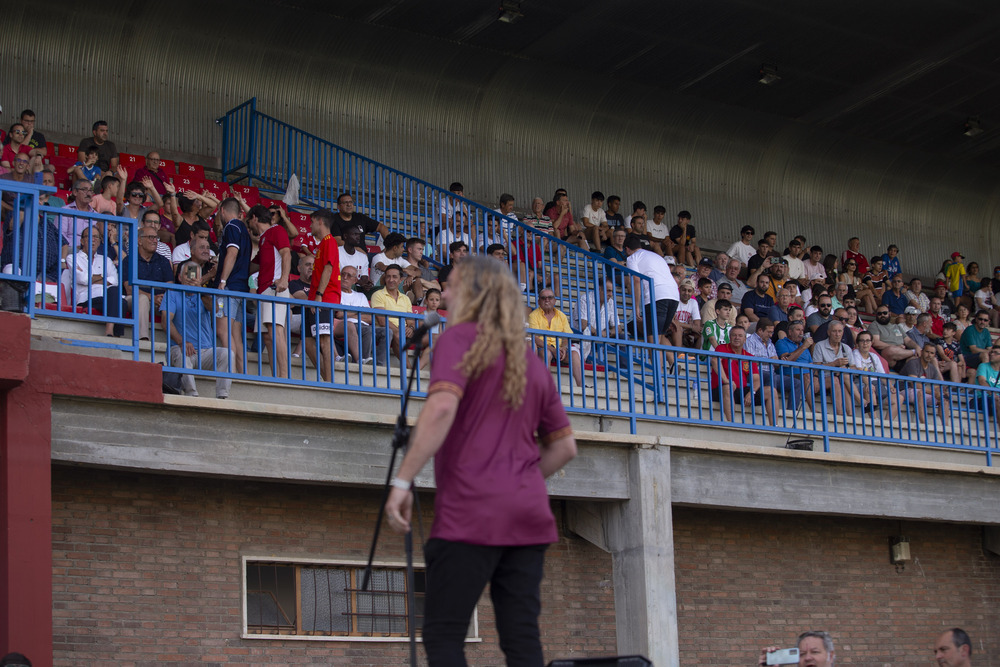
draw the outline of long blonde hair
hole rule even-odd
[[[450,286],[457,293],[460,310],[450,312],[449,323],[477,322],[477,337],[460,362],[459,368],[470,379],[476,378],[494,363],[502,349],[506,355],[502,391],[504,401],[513,409],[518,409],[523,401],[526,383],[526,351],[523,300],[519,289],[509,269],[496,259],[487,257],[468,257],[452,273]]]

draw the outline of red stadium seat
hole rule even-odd
[[[129,171],[130,177],[139,168],[145,166],[145,158],[142,156],[125,153],[119,153],[119,164]]]
[[[175,164],[173,160],[162,159],[160,165],[164,172],[169,175],[174,175],[176,172],[176,168]]]
[[[204,187],[218,199],[221,200],[230,195],[230,189],[228,184],[223,182],[211,180],[204,180]]]
[[[265,206],[269,208],[272,206],[277,206],[283,209],[287,212],[288,208],[284,201],[261,197],[260,204]]]
[[[311,217],[307,214],[295,211],[289,212],[289,217],[291,221],[299,230],[303,234],[311,234]]]
[[[51,156],[56,154],[57,144],[51,142],[47,142],[46,146],[47,156]]]
[[[68,203],[70,202],[71,193],[68,187],[66,188],[60,187],[57,178],[57,191],[56,196],[60,198],[64,201]]]
[[[260,201],[259,189],[255,186],[251,186],[239,184],[235,184],[230,187],[234,193],[239,193],[247,204],[252,207]]]
[[[415,314],[422,314],[426,311],[426,307],[422,306],[412,306],[412,312]]]
[[[204,181],[205,179],[205,174],[204,167],[200,165],[181,162],[177,162],[177,176],[185,176],[191,178],[195,178]]]
[[[62,157],[72,158],[75,163],[77,157],[77,153],[78,147],[64,144],[59,144],[57,147],[57,154]]]
[[[177,191],[191,191],[200,192],[204,189],[202,181],[200,180],[179,176],[175,176],[172,180],[174,186],[176,187]]]

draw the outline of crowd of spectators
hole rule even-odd
[[[234,292],[234,297],[203,304],[216,321],[216,339],[195,345],[199,360],[209,355],[236,369],[245,368],[248,308],[258,310],[249,326],[258,327],[276,377],[289,377],[289,334],[301,337],[290,356],[299,358],[304,350],[328,381],[335,358],[372,363],[383,349],[396,352],[413,331],[412,320],[387,316],[345,318],[327,311],[240,298],[251,291],[278,299],[299,298],[407,314],[429,306],[446,309],[442,296],[453,267],[471,253],[491,255],[509,263],[524,282],[528,323],[533,328],[601,336],[637,338],[678,348],[704,350],[962,382],[988,383],[992,340],[987,327],[1000,325],[1000,265],[987,280],[957,251],[944,262],[929,292],[918,276],[905,280],[898,246],[890,245],[882,255],[865,256],[860,238],[852,237],[838,256],[798,235],[788,240],[782,252],[774,231],[761,236],[748,224],[726,251],[703,256],[691,212],[681,209],[673,226],[666,221],[667,208],[634,201],[629,216],[621,214],[621,197],[595,191],[577,214],[566,190],[558,189],[547,204],[538,196],[520,222],[543,235],[514,232],[510,219],[518,220],[514,197],[502,193],[492,214],[476,227],[461,183],[453,183],[441,201],[439,217],[418,236],[408,238],[356,209],[352,193],[341,193],[335,210],[317,209],[311,215],[311,233],[303,236],[281,204],[250,206],[237,192],[221,199],[214,192],[177,189],[156,150],[131,174],[122,166],[107,123],[99,120],[79,145],[77,162],[66,171],[74,179],[65,200],[44,194],[43,203],[85,213],[108,213],[137,220],[137,272],[140,279],[210,287]],[[150,312],[192,306],[129,284],[128,227],[100,224],[70,213],[46,218],[38,233],[45,238],[44,274],[70,274],[74,302],[114,316],[121,312],[138,311],[141,339],[150,339]],[[566,316],[559,308],[560,282],[542,259],[552,236],[649,278],[657,295],[654,303],[639,278],[621,283],[643,309],[632,321],[622,315],[613,280],[578,287],[579,300]],[[28,109],[5,135],[0,178],[50,184],[56,175],[46,160],[47,145]],[[772,404],[740,393],[739,386],[779,387],[788,408],[813,403],[820,379],[807,371],[794,376],[762,362],[757,386],[749,380],[754,373],[733,375],[721,366],[713,366],[713,386],[732,385],[729,393],[714,392],[728,414],[737,400]],[[880,400],[891,414],[905,398],[860,383],[834,395],[835,412],[850,415],[854,407]],[[592,359],[592,345],[556,345],[553,337],[538,337],[541,354],[561,357],[580,386],[582,363]],[[4,265],[12,261],[14,223],[4,224]],[[108,335],[122,335],[122,326],[107,325]],[[366,245],[371,238],[379,239],[379,249]]]

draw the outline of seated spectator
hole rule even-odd
[[[551,235],[555,235],[552,221],[545,213],[543,200],[539,197],[535,197],[532,202],[532,212],[525,216],[522,221],[530,225],[537,230],[543,233]]]
[[[156,252],[158,236],[152,226],[144,226],[138,230],[138,248],[136,265],[137,279],[165,283],[173,283],[174,273],[170,262]],[[151,308],[159,310],[166,292],[162,290],[155,290],[146,286],[135,287],[126,282],[124,300],[130,309],[137,314],[140,340],[150,340]]]
[[[202,238],[208,243],[210,239],[211,229],[210,225],[206,221],[198,220],[192,226],[192,231],[188,241],[176,246],[172,252],[171,262],[175,267],[191,258],[191,249],[193,242],[196,238]],[[214,257],[216,252],[209,250],[210,256]]]
[[[158,307],[162,314],[161,324],[168,337],[170,363],[172,367],[227,372],[234,367],[233,353],[225,347],[217,346],[213,330],[214,310],[213,296],[175,290],[170,290]],[[202,284],[201,266],[189,259],[179,267],[178,276],[182,285],[197,287]],[[217,377],[216,382],[216,397],[222,399],[228,398],[231,385],[231,378]],[[194,376],[184,373],[180,382],[185,395],[198,396]]]
[[[142,213],[140,219],[140,227],[148,225],[153,227],[156,232],[159,239],[161,228],[161,217],[154,209],[149,208]],[[156,252],[169,261],[172,260],[172,252],[169,246],[161,240],[158,239]]]
[[[845,325],[842,342],[849,348],[854,349],[854,335],[849,326],[849,317],[847,309],[839,308],[834,311],[832,319],[822,324],[812,333],[812,337],[817,343],[828,338],[828,330],[831,322],[836,321]]]
[[[917,417],[919,422],[928,422],[927,407],[931,408],[933,413],[930,418],[940,414],[942,418],[942,424],[946,426],[950,423],[950,412],[949,391],[940,385],[908,383],[905,392],[906,400],[917,407]],[[944,380],[937,363],[936,358],[937,353],[934,344],[928,344],[919,352],[919,356],[906,362],[902,370],[902,375],[906,376],[940,381]]]
[[[855,298],[863,304],[867,312],[873,313],[876,309],[875,292],[868,282],[864,280],[863,276],[868,276],[869,273],[862,274],[859,270],[857,260],[852,257],[846,259],[843,272],[837,276],[838,285],[843,284],[855,293]]]
[[[405,294],[398,291],[403,275],[402,269],[397,265],[392,264],[386,267],[383,277],[385,288],[375,291],[371,299],[371,305],[374,309],[406,314],[412,314],[412,304]],[[412,319],[381,316],[375,316],[378,327],[388,327],[389,331],[387,335],[389,344],[395,353],[400,353],[405,342],[412,335],[414,328]]]
[[[864,377],[857,378],[861,391],[862,404],[866,412],[873,407],[887,408],[887,418],[892,421],[899,412],[899,396],[895,383],[891,382],[886,378]],[[888,374],[877,354],[872,351],[872,335],[865,330],[858,334],[856,342],[857,346],[851,353],[850,368],[873,374]]]
[[[739,279],[739,275],[742,269],[742,265],[738,259],[731,259],[728,264],[724,279],[730,286],[732,292],[731,301],[737,305],[741,304],[743,297],[752,290],[743,282]]]
[[[341,270],[345,266],[354,266],[358,272],[358,288],[363,292],[368,292],[374,289],[374,283],[370,277],[370,261],[363,243],[363,229],[359,226],[345,226],[340,229],[343,242],[338,251]]]
[[[607,217],[603,207],[605,197],[602,192],[596,191],[592,194],[591,203],[584,206],[580,219],[580,224],[585,236],[590,242],[590,246],[595,252],[603,253],[602,242],[606,244],[610,241],[610,228],[607,221]]]
[[[627,230],[625,219],[619,210],[621,203],[620,197],[616,195],[612,195],[607,198],[606,220],[609,227],[612,231],[619,228]]]
[[[709,280],[710,289],[706,301],[716,298],[717,294],[717,286],[714,280],[710,277],[713,271],[714,265],[712,260],[706,257],[698,262],[695,273],[692,279],[694,280],[697,286],[703,278]]]
[[[778,358],[782,360],[802,364],[808,364],[812,363],[811,349],[815,341],[805,333],[805,320],[796,320],[787,322],[786,335],[780,338],[774,345]],[[786,396],[799,397],[804,397],[810,409],[814,407],[815,381],[810,371],[781,365],[778,370],[782,376],[783,390]],[[801,398],[797,398],[792,405],[792,409],[797,409],[802,403]]]
[[[418,237],[412,237],[406,241],[406,256],[411,268],[416,267],[421,272],[414,282],[420,282],[423,289],[424,298],[426,298],[426,290],[431,288],[440,290],[441,286],[437,278],[437,273],[424,255],[425,244],[424,240]],[[419,304],[420,300],[412,290],[407,294],[415,304]]]
[[[438,324],[431,328],[425,336],[423,340],[424,348],[421,353],[419,361],[421,368],[429,367],[432,347],[435,341],[431,341],[431,336],[437,336],[441,329],[442,325]],[[440,312],[442,301],[442,295],[439,289],[431,288],[427,290],[425,298],[426,302],[425,319],[429,313],[438,314],[443,318],[445,314]]]
[[[208,239],[203,237],[194,237],[190,242],[191,254],[190,259],[199,265],[202,269],[201,277],[203,287],[214,285],[219,266],[218,260],[211,249]],[[175,273],[180,264],[175,267]]]
[[[813,363],[839,369],[850,365],[852,351],[843,341],[845,325],[836,320],[829,323],[827,331],[827,339],[815,343],[812,350]],[[834,406],[836,414],[841,415],[853,416],[853,405],[860,400],[860,394],[849,376],[838,373],[826,373],[824,383],[833,395]]]
[[[775,302],[769,310],[767,316],[771,321],[777,323],[788,321],[788,312],[792,302],[792,294],[790,288],[780,288],[777,292],[777,297]]]
[[[485,248],[485,252],[484,254],[506,264],[508,263],[508,256],[504,245],[500,243],[494,243]]]
[[[979,364],[989,362],[989,350],[992,344],[992,338],[988,328],[990,321],[989,313],[984,310],[977,311],[972,323],[973,325],[966,328],[960,336],[961,352],[968,368],[978,368]]]
[[[623,226],[613,228],[611,236],[611,243],[603,249],[603,256],[607,259],[621,265],[625,266],[627,258],[624,251],[624,244],[627,234]]]
[[[552,358],[556,358],[560,364],[568,362],[571,368],[571,375],[577,386],[583,386],[581,351],[578,344],[568,339],[534,335],[534,344],[539,353],[544,359],[546,366],[549,366]],[[535,330],[564,333],[569,334],[573,333],[568,320],[564,313],[555,308],[555,294],[551,289],[545,288],[539,292],[539,306],[528,315],[528,327]]]
[[[575,333],[581,333],[586,336],[609,337],[623,337],[625,332],[625,327],[619,317],[614,297],[614,282],[610,277],[600,282],[600,294],[595,290],[588,290],[582,293],[575,308],[572,329]],[[592,342],[584,340],[582,344],[582,359],[590,358]],[[598,358],[603,360],[605,350],[598,348]]]
[[[887,248],[886,253],[882,254],[883,268],[887,274],[887,280],[891,280],[895,275],[901,274],[901,265],[898,256],[899,248],[894,244],[890,244]]]
[[[136,170],[133,177],[134,181],[144,182],[148,178],[153,190],[162,196],[167,193],[166,184],[170,183],[170,178],[164,171],[162,167],[162,162],[158,152],[153,151],[146,154],[144,166]]]
[[[750,326],[750,322],[745,314],[739,313],[736,318],[736,326],[741,327],[745,330],[748,330]]]
[[[47,155],[47,142],[44,134],[36,129],[36,116],[35,112],[29,109],[24,109],[19,116],[20,122],[26,132],[26,137],[23,143],[27,144],[30,149],[30,157],[38,157],[45,158]],[[3,141],[6,143],[13,140],[9,136]]]
[[[961,346],[957,336],[957,327],[954,322],[945,322],[942,328],[942,335],[937,342],[944,352],[946,358],[955,362],[959,370],[960,376],[964,379],[971,379],[970,374],[974,373],[975,369],[967,368],[964,357],[961,352]]]
[[[44,180],[43,172],[44,168],[42,163],[41,158],[30,158],[26,153],[20,153],[12,158],[13,164],[11,171],[0,175],[0,179],[23,183],[39,184],[43,184]]]
[[[731,303],[725,299],[720,297],[715,301],[713,309],[716,316],[704,324],[701,337],[703,350],[715,350],[718,345],[729,342],[729,332],[734,325],[730,322],[730,318],[733,314],[734,309]]]
[[[908,305],[904,310],[904,318],[901,324],[904,333],[908,332],[915,326],[917,317],[920,314],[917,308]]]
[[[725,252],[720,252],[715,255],[712,269],[708,277],[711,278],[716,285],[726,280],[726,273],[730,262],[730,258]]]
[[[770,278],[766,274],[758,275],[755,290],[744,295],[741,304],[742,311],[748,318],[752,322],[756,322],[759,318],[767,316],[771,308],[774,304],[773,300],[767,293],[770,282]]]
[[[315,257],[310,255],[299,258],[298,267],[298,277],[289,281],[289,291],[293,300],[308,300],[308,296]],[[289,330],[294,334],[298,334],[300,337],[292,354],[292,358],[300,358],[304,338],[309,334],[303,330],[303,311],[302,306],[294,305],[290,307],[290,325]]]
[[[1000,389],[1000,344],[993,344],[988,351],[989,362],[980,363],[976,370],[976,381],[979,386],[995,389]],[[1000,392],[988,392],[980,401],[986,405],[987,414],[996,415],[1000,406]]]
[[[839,262],[840,267],[845,268],[849,260],[853,259],[856,263],[856,273],[859,277],[867,273],[869,269],[868,258],[860,251],[860,241],[858,237],[851,237],[848,242],[848,248],[843,252]]]
[[[995,266],[993,270],[993,278],[989,281],[994,295],[1000,294],[1000,266]]]
[[[647,220],[646,225],[649,238],[653,251],[663,256],[670,255],[673,257],[672,249],[673,245],[669,238],[669,226],[663,222],[666,211],[665,207],[661,205],[654,206],[654,214],[652,220]]]
[[[698,348],[700,343],[701,325],[701,318],[697,303],[693,298],[694,292],[694,283],[689,279],[684,279],[679,284],[679,301],[672,324],[672,344],[676,347]]]
[[[333,212],[326,209],[318,209],[311,214],[311,233],[318,242],[309,293],[309,300],[331,304],[339,304],[341,300],[340,283],[336,278],[341,273],[339,249],[332,233],[332,228],[335,223]],[[320,372],[321,380],[329,382],[331,378],[333,351],[331,347],[330,335],[333,327],[333,311],[327,308],[308,308],[303,313],[307,355]],[[317,345],[319,349],[319,359],[317,363]]]
[[[37,225],[26,224],[25,216],[20,216],[16,219],[12,218],[2,225],[2,236],[0,236],[0,272],[13,272],[13,268],[7,269],[7,265],[13,265],[16,258],[26,258],[25,251],[31,244],[31,227],[37,233],[35,245],[37,278],[40,282],[54,281],[58,280],[61,267],[65,265],[63,260],[70,255],[71,248],[69,244],[62,236],[50,216],[41,216]],[[27,267],[20,267],[23,272],[27,273]]]
[[[910,281],[908,289],[904,293],[908,301],[909,305],[917,309],[919,313],[926,313],[929,306],[929,298],[922,290],[922,281],[918,278],[914,278]]]
[[[827,277],[827,273],[825,267],[822,262],[823,258],[823,250],[819,245],[815,245],[810,248],[810,253],[809,258],[803,261],[805,279],[811,282],[818,280],[825,281]]]
[[[763,386],[770,389],[772,405],[778,403],[778,398],[782,398],[781,403],[788,409],[795,409],[802,404],[804,392],[802,378],[794,376],[790,373],[784,373],[772,365],[761,363],[760,368],[761,379]],[[773,338],[775,327],[774,322],[765,317],[758,320],[755,331],[751,334],[747,334],[745,348],[751,355],[757,358],[764,358],[777,360],[779,356]]]
[[[719,301],[726,301],[730,303],[730,310],[726,320],[731,326],[735,326],[737,315],[737,306],[733,305],[733,292],[732,288],[728,282],[723,282],[718,286],[716,299],[711,300],[704,305],[701,310],[701,320],[704,322],[709,322],[716,319],[716,313]]]
[[[499,198],[499,207],[493,210],[500,215],[515,220],[519,220],[514,211],[515,205],[515,198],[510,193],[502,193]],[[513,223],[506,220],[497,218],[497,220],[502,230],[504,242],[508,239],[514,227]]]
[[[356,212],[354,198],[350,193],[342,193],[338,196],[337,205],[337,210],[332,231],[334,237],[338,244],[345,243],[343,233],[345,229],[361,227],[362,241],[358,244],[363,248],[367,247],[364,240],[370,235],[376,234],[383,239],[388,235],[389,231],[386,225],[362,213]],[[464,212],[459,217],[463,219],[463,224],[469,225],[468,211],[463,205],[459,210]],[[461,188],[456,194],[462,196]],[[360,271],[359,278],[363,275]],[[446,228],[442,227],[442,231]]]
[[[445,266],[438,271],[438,281],[444,289],[451,273],[458,264],[468,256],[469,252],[469,247],[464,241],[456,241],[449,246],[449,256],[451,261]]]
[[[632,208],[632,213],[625,218],[625,225],[627,229],[632,230],[632,221],[634,217],[641,216],[645,222],[647,212],[645,203],[641,201],[634,201]]]
[[[711,360],[711,393],[713,401],[721,403],[724,416],[727,420],[733,421],[733,405],[742,405],[743,413],[742,421],[747,421],[745,414],[746,407],[752,410],[754,406],[763,406],[766,414],[770,416],[773,425],[774,418],[770,392],[762,391],[759,366],[756,362],[748,363],[729,358],[712,358]],[[746,330],[740,326],[734,326],[729,333],[729,343],[719,344],[716,348],[716,352],[749,357],[753,357],[744,347],[747,337]]]
[[[99,120],[92,125],[92,137],[84,138],[80,143],[78,149],[78,155],[84,155],[92,145],[97,147],[99,154],[97,166],[102,172],[116,172],[119,165],[119,156],[115,144],[108,139],[109,133],[107,121]]]
[[[979,267],[978,263],[973,261],[968,264],[965,279],[965,293],[974,294],[980,287],[983,279],[979,274]]]
[[[372,314],[346,311],[336,313],[333,328],[334,340],[345,341],[348,360],[361,360],[362,364],[373,363],[376,349],[376,338],[380,339],[381,349],[388,349],[386,334],[388,328],[383,326],[372,329]],[[341,305],[359,308],[371,308],[369,302],[362,292],[352,290],[358,279],[357,267],[348,265],[341,267]]]
[[[733,243],[726,252],[729,257],[739,262],[742,267],[746,267],[749,261],[754,255],[756,251],[752,244],[752,240],[756,230],[750,225],[744,225],[741,230],[740,239]]]
[[[383,273],[386,267],[392,264],[399,265],[403,269],[404,277],[399,288],[406,292],[413,292],[419,301],[423,299],[424,289],[418,278],[422,273],[420,267],[412,266],[408,260],[403,257],[407,239],[400,233],[390,232],[384,240],[384,250],[373,257],[370,262],[370,272],[371,282],[376,286],[381,285]]]
[[[97,164],[99,157],[99,150],[95,147],[91,147],[84,153],[78,154],[78,161],[68,168],[67,172],[73,180],[84,180],[89,182],[93,185],[97,182],[100,177],[102,172],[100,168]]]
[[[769,258],[769,266],[767,275],[771,278],[767,294],[777,301],[777,295],[780,290],[789,290],[793,299],[798,298],[800,291],[798,284],[788,277],[788,266],[785,259],[781,257],[773,256]]]
[[[142,211],[151,206],[155,211],[165,206],[163,200],[153,187],[152,182],[147,178],[141,182],[133,180],[125,185],[121,209],[117,215],[137,220]],[[170,226],[171,230],[175,229],[171,220]]]
[[[453,196],[442,195],[440,199],[440,218],[436,227],[437,233],[435,243],[445,249],[449,243],[454,241],[457,237],[452,237],[445,239],[439,235],[446,231],[465,229],[471,229],[471,220],[468,207],[461,199],[464,195],[464,186],[459,182],[453,182],[449,187],[449,191]],[[353,197],[345,193],[340,196],[350,198],[350,208],[353,213]],[[431,230],[421,229],[420,234],[426,234]],[[338,210],[342,206],[340,198],[338,200]],[[471,245],[472,241],[471,237],[466,241]]]
[[[27,140],[28,133],[24,126],[20,123],[14,123],[10,128],[8,132],[9,143],[4,144],[0,156],[0,166],[12,170],[16,156],[23,155],[31,161],[31,147]]]
[[[876,319],[867,328],[873,339],[873,347],[878,354],[887,360],[890,366],[894,367],[917,356],[918,352],[905,345],[905,337],[906,333],[901,325],[892,321],[891,311],[885,306],[879,306],[876,312]]]
[[[943,348],[930,338],[931,330],[931,316],[925,312],[917,316],[915,326],[907,332],[905,344],[909,347],[918,351],[929,345],[934,346],[937,356],[937,363],[942,374],[947,373],[950,380],[957,383],[963,381],[963,374],[961,374],[955,361],[949,359]]]
[[[805,332],[806,323],[805,314],[803,309],[796,305],[790,305],[787,311],[788,320],[784,321],[778,321],[776,324],[776,330],[775,337],[780,340],[787,336],[789,325],[794,322],[801,322]]]
[[[861,331],[865,330],[864,322],[861,319],[857,307],[852,305],[847,308],[847,319],[845,323],[847,326],[847,331],[845,331],[845,335],[849,332],[855,335]]]
[[[640,247],[645,250],[653,251],[653,247],[646,226],[646,219],[644,215],[639,214],[635,214],[631,217],[630,226],[630,232],[626,239],[634,236],[640,240]]]
[[[980,287],[974,294],[975,305],[978,310],[987,312],[990,319],[990,326],[995,328],[1000,327],[1000,305],[995,294],[993,294],[991,282],[988,280],[983,280]]]
[[[851,290],[850,286],[842,282],[836,282],[834,288],[833,293],[831,296],[833,311],[847,307],[845,305]]]
[[[897,322],[902,322],[905,309],[909,305],[909,301],[903,291],[904,280],[898,274],[891,279],[891,289],[885,292],[882,297],[881,304],[886,306]]]
[[[756,253],[747,260],[748,276],[747,283],[752,285],[756,283],[756,276],[767,271],[770,267],[772,259],[771,255],[772,247],[765,236],[758,241]]]
[[[261,205],[251,208],[251,214],[247,216],[248,226],[254,226],[259,236],[258,252],[251,260],[251,265],[258,266],[257,294],[290,300],[289,279],[291,268],[291,249],[287,231],[280,223],[280,218],[272,215]],[[286,324],[288,308],[275,302],[262,300],[258,302],[260,321],[264,328],[262,335],[263,350],[269,357],[276,377],[288,378],[288,369]]]
[[[947,285],[943,280],[938,280],[934,286],[934,297],[937,297],[941,303],[941,316],[949,320],[956,311],[956,303],[952,297],[948,292]]]
[[[79,249],[70,265],[74,275],[74,284],[75,304],[86,308],[88,313],[100,313],[107,317],[116,318],[120,317],[122,299],[119,284],[119,275],[113,261],[105,255],[99,254],[98,250],[102,244],[102,234],[96,226],[90,226],[83,229],[80,236]],[[106,335],[114,336],[113,324],[109,322],[106,326]]]
[[[691,223],[691,213],[685,210],[678,213],[678,221],[669,231],[669,236],[672,246],[672,251],[678,263],[687,266],[694,266],[699,264],[702,259],[701,251],[697,243],[696,230]]]
[[[705,305],[713,300],[713,291],[717,292],[715,285],[711,279],[706,277],[699,277],[696,284],[697,289],[696,296],[696,301],[700,311]]]
[[[787,263],[788,267],[788,277],[792,280],[797,282],[805,279],[805,271],[802,258],[804,253],[803,242],[797,238],[794,238],[789,242],[788,251],[783,257]]]
[[[553,205],[545,210],[545,214],[552,222],[555,236],[569,243],[584,249],[589,249],[582,227],[575,221],[570,201],[566,193],[557,193],[553,201]]]

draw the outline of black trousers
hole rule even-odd
[[[544,663],[538,624],[541,607],[540,590],[546,545],[511,547],[480,546],[431,538],[424,547],[427,585],[423,631],[423,641],[430,667],[465,667],[464,641],[475,606],[486,584],[490,583],[490,593],[495,613],[499,642],[508,666],[527,667],[543,667]]]

